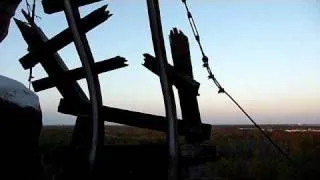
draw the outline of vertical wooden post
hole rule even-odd
[[[188,76],[193,79],[193,75],[192,68],[189,46],[188,38],[180,31],[175,28],[170,32],[170,41],[172,56],[174,64],[174,68],[177,72],[182,74]],[[197,95],[191,92],[191,89],[185,88],[178,88],[178,91],[182,115],[182,119],[192,128],[193,127],[201,124],[201,119],[197,99]],[[192,137],[190,136],[186,139],[192,141]]]

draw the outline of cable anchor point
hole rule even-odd
[[[219,86],[218,94],[222,93],[226,93],[225,92],[224,88],[220,87]]]

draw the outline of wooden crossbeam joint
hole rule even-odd
[[[70,28],[67,28],[55,36],[51,39],[46,41],[43,46],[41,46],[37,49],[28,53],[19,60],[24,69],[28,69],[34,66],[49,53],[54,53],[56,52],[67,45],[73,41],[73,40]],[[79,22],[81,29],[85,32],[87,32],[91,30],[108,19],[108,18],[112,16],[109,11],[106,11],[107,6],[101,6],[103,7],[99,8],[83,18]],[[27,20],[29,20],[30,19],[27,14],[23,11],[23,13]]]
[[[178,31],[175,27],[170,33],[170,42],[172,55],[174,66],[175,72],[182,73],[193,79],[193,75],[191,59],[188,40],[187,36],[184,35],[182,31]],[[183,120],[189,123],[190,127],[194,127],[192,125],[201,123],[201,119],[198,104],[197,98],[189,89],[183,88],[179,88],[178,91],[181,109],[182,116]],[[190,138],[192,139],[192,135]]]
[[[22,34],[22,35],[29,46],[29,51],[36,51],[37,49],[42,47],[48,39],[40,28],[35,26],[36,27],[31,27],[19,20],[15,19],[15,21],[19,28]],[[41,60],[40,63],[43,67],[46,72],[51,78],[55,78],[58,74],[61,74],[67,71],[68,71],[68,69],[66,65],[61,58],[58,53],[50,53],[45,57],[46,59],[45,60]],[[75,101],[89,101],[85,94],[80,87],[76,82],[71,82],[73,83],[65,84],[59,84],[57,87],[58,91],[60,92],[63,97],[67,97]]]
[[[173,85],[175,85],[177,89],[187,89],[193,94],[198,95],[198,91],[199,89],[200,83],[196,81],[192,78],[185,74],[176,72],[172,65],[168,64],[167,71],[168,69],[168,75],[169,81],[171,81]],[[145,61],[143,65],[144,66],[149,70],[154,73],[154,74],[159,75],[158,67],[156,58],[149,54],[144,54],[145,59],[143,60]]]

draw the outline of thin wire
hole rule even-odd
[[[233,103],[237,105],[237,106],[246,116],[261,132],[269,141],[279,152],[289,160],[292,161],[292,160],[288,154],[276,144],[266,132],[260,127],[246,111],[239,104],[228,92],[225,92],[225,93],[233,102]]]
[[[33,23],[35,20],[36,13],[35,12],[36,8],[36,4],[35,0],[33,0],[32,13],[32,17],[31,15],[32,19]]]
[[[28,77],[29,87],[28,87],[30,91],[31,88],[32,78],[34,78],[32,74],[33,74],[33,69],[32,66],[29,70],[29,79]]]
[[[27,11],[29,16],[31,16],[32,20],[32,23],[34,23],[36,15],[35,11],[36,9],[36,4],[35,0],[33,0],[32,7],[31,9],[31,6],[28,0],[24,1],[26,2]],[[33,75],[33,70],[32,66],[29,70],[29,76],[28,78],[29,85],[28,87],[30,91],[31,88],[32,78],[34,78]]]
[[[31,7],[28,1],[29,0],[25,0],[26,5],[27,9],[28,15],[30,15],[31,9]]]
[[[209,60],[204,51],[200,40],[200,36],[195,22],[191,12],[190,11],[186,0],[182,0],[183,3],[187,12],[187,14],[188,20],[192,30],[194,36],[197,42],[203,57],[202,56],[203,66],[207,71],[209,75],[208,78],[211,79],[218,88],[218,93],[222,93],[226,94],[231,101],[239,108],[254,125],[265,137],[283,156],[291,162],[293,162],[293,161],[290,157],[280,146],[276,144],[268,134],[261,128],[259,124],[256,123],[253,119],[244,109],[229,93],[225,91],[225,90],[218,81],[215,77],[210,67],[208,62]]]

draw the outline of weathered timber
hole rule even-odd
[[[198,95],[198,91],[200,84],[201,83],[199,83],[188,76],[183,74],[184,73],[179,73],[176,71],[175,71],[174,67],[169,64],[167,66],[167,70],[169,81],[171,81],[173,85],[175,85],[177,89],[189,89],[189,91],[193,94]],[[143,64],[146,68],[152,72],[157,75],[159,75],[158,64],[156,58],[149,54],[144,54],[145,60],[144,58],[145,63]]]
[[[167,121],[165,117],[154,115],[138,112],[103,106],[101,113],[102,113],[100,117],[102,121],[106,121],[137,127],[143,128],[165,132],[167,132]],[[202,123],[194,126],[194,128],[190,128],[188,124],[184,121],[178,119],[178,130],[179,134],[184,136],[191,134],[199,139],[206,140],[210,138],[211,130],[211,125]],[[90,114],[90,103],[75,103],[65,99],[61,99],[58,110],[59,112],[80,117],[88,117]]]
[[[15,19],[15,21],[21,32],[25,40],[29,46],[29,50],[34,53],[37,49],[42,48],[47,40],[47,38],[42,31],[38,28],[31,27],[19,20]],[[40,61],[40,63],[49,76],[53,79],[58,78],[59,74],[62,74],[68,71],[68,69],[66,65],[61,58],[57,53],[48,53],[48,54],[41,56],[43,60]],[[65,97],[71,99],[75,101],[83,100],[84,101],[89,101],[85,94],[81,89],[79,85],[76,84],[76,82],[71,83],[71,85],[69,81],[66,85],[62,80],[56,86],[58,90],[64,98]],[[57,82],[60,79],[56,79]]]
[[[65,10],[64,9],[64,0],[42,0],[42,2],[43,8],[45,13],[50,14]],[[102,0],[70,0],[72,3],[74,7],[74,8],[90,4],[101,1]]]
[[[179,73],[185,74],[189,77],[193,79],[193,76],[191,60],[189,46],[188,38],[180,31],[175,28],[170,32],[170,41],[172,56],[174,64],[174,69]],[[186,123],[190,125],[191,129],[195,125],[201,123],[201,119],[198,105],[197,96],[192,93],[189,88],[178,88],[179,99],[181,108],[182,118]],[[192,138],[192,136],[189,137]]]
[[[71,144],[75,149],[81,149],[79,150],[85,152],[80,154],[87,154],[86,152],[89,148],[90,144],[91,130],[91,119],[87,117],[77,117],[75,128],[73,132]],[[23,22],[16,19],[15,20],[25,40],[29,46],[29,51],[34,52],[42,46],[45,46],[45,43],[48,39],[40,28],[34,24],[31,28]],[[44,69],[51,78],[56,78],[56,76],[69,70],[61,58],[57,53],[49,53],[44,57],[42,57],[40,62]],[[77,82],[72,82],[64,83],[62,81],[56,85],[56,87],[62,96],[75,103],[82,101],[83,102],[89,102],[89,100]],[[83,160],[88,157],[82,157]]]
[[[72,33],[71,32],[70,28],[67,28],[55,36],[51,39],[45,41],[45,46],[35,50],[32,52],[30,52],[21,58],[20,57],[20,62],[22,65],[24,69],[28,69],[36,65],[42,57],[38,56],[44,53],[53,53],[59,50],[67,45],[73,41]],[[79,23],[79,25],[81,28],[83,32],[87,32],[91,30],[100,24],[106,21],[111,15],[108,10],[107,12],[106,10],[107,6],[101,6],[103,7],[99,8],[83,18],[82,19]],[[25,11],[22,11],[25,17],[29,22],[31,24],[32,22],[28,16]]]
[[[107,60],[95,63],[94,66],[95,72],[99,74],[105,72],[109,71],[128,66],[128,65],[124,63],[128,61],[123,58],[123,57],[118,56]],[[68,81],[70,82],[78,80],[85,78],[85,72],[84,68],[76,68],[78,69],[71,70],[57,75],[57,79],[62,79],[63,77],[63,81]],[[55,85],[59,83],[60,82],[55,82],[53,78],[49,77],[48,77],[32,82],[32,84],[35,92],[36,92],[55,87]]]

